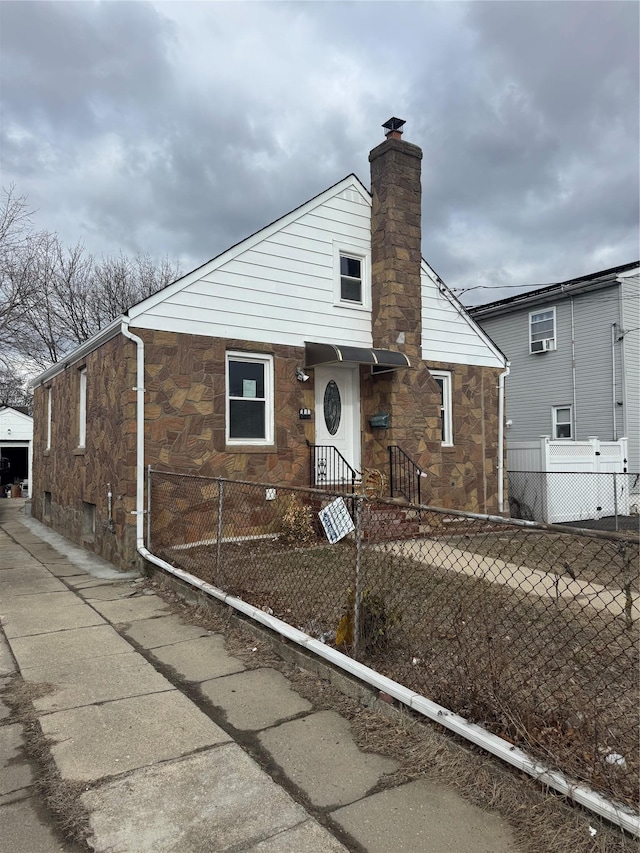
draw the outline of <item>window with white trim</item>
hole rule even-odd
[[[46,450],[50,450],[51,446],[52,428],[52,387],[47,387],[47,427]]]
[[[572,407],[570,406],[556,406],[552,408],[553,416],[553,435],[554,439],[572,439]]]
[[[556,349],[556,316],[554,307],[543,311],[533,312],[529,314],[530,353],[537,353],[551,351]]]
[[[78,417],[78,447],[85,448],[86,438],[87,404],[87,373],[86,368],[82,368],[79,372],[79,394]]]
[[[274,436],[273,373],[273,357],[268,355],[228,352],[227,356],[226,375],[226,440],[228,444],[259,445],[273,444]]]
[[[345,307],[362,308],[369,307],[369,262],[368,255],[361,250],[354,247],[338,244],[337,241],[334,245],[334,302]]]
[[[452,407],[451,382],[451,373],[443,371],[430,370],[431,375],[437,384],[440,390],[440,413],[442,429],[441,434],[441,441],[443,446],[453,446],[453,430]]]
[[[362,259],[340,254],[340,295],[341,301],[347,301],[362,304]]]

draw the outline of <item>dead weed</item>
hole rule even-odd
[[[372,692],[367,695],[369,707],[345,694],[331,681],[330,666],[312,661],[308,670],[287,660],[286,647],[279,646],[285,657],[277,653],[278,639],[265,639],[265,630],[234,614],[224,605],[213,600],[197,606],[186,603],[169,579],[158,575],[149,583],[186,622],[225,634],[227,650],[253,668],[272,667],[282,672],[299,694],[311,702],[315,710],[334,710],[350,721],[353,738],[360,749],[394,758],[401,766],[380,781],[379,789],[394,787],[418,779],[426,779],[455,788],[466,800],[482,809],[497,811],[512,827],[521,853],[638,853],[637,841],[610,824],[554,793],[541,788],[527,775],[502,765],[481,751],[427,721],[415,718],[410,712],[377,702]]]
[[[32,701],[43,696],[52,691],[53,685],[45,683],[33,683],[25,682],[20,674],[15,674],[0,692],[4,701],[10,708],[10,721],[22,725],[23,729],[26,755],[34,762],[34,786],[39,797],[43,800],[50,812],[56,825],[65,838],[76,843],[80,848],[89,851],[86,840],[89,830],[89,816],[79,797],[89,788],[86,783],[71,782],[62,778],[51,753],[51,743],[42,732]]]

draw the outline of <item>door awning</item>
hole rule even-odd
[[[336,364],[354,364],[371,365],[373,372],[380,372],[410,367],[412,366],[408,358],[404,353],[390,350],[373,348],[363,348],[344,345],[305,342],[305,367],[310,368],[321,365]]]

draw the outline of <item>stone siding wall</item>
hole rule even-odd
[[[130,568],[136,563],[135,523],[136,455],[135,417],[136,347],[119,335],[82,360],[71,364],[48,383],[35,389],[34,402],[34,446],[32,514],[74,542],[95,552],[119,567]],[[85,449],[78,447],[79,423],[79,370],[86,366],[87,380],[87,423]],[[50,450],[46,450],[48,386],[52,388],[52,433]],[[112,511],[113,533],[108,518],[108,483],[113,494]],[[92,505],[95,518],[95,532],[87,528]]]
[[[315,420],[300,421],[299,408],[314,409],[314,379],[304,383],[295,380],[295,368],[303,364],[303,349],[146,330],[139,332],[145,343],[145,464],[167,471],[233,479],[303,486],[309,484],[309,456],[306,441],[314,441]],[[79,362],[72,364],[52,380],[52,447],[46,451],[47,387],[35,389],[33,515],[71,539],[125,569],[135,565],[136,421],[136,349],[134,343],[119,336]],[[374,377],[366,367],[361,369],[363,465],[388,473],[388,445],[395,442],[431,476],[423,482],[425,503],[484,512],[497,512],[497,456],[498,370],[457,365],[431,365],[452,373],[454,447],[440,447],[439,390],[422,361],[417,368]],[[275,441],[272,447],[225,446],[225,375],[227,350],[273,354],[275,379]],[[87,368],[87,436],[84,450],[78,448],[79,369]],[[371,430],[368,419],[380,410],[390,412],[392,430]],[[86,505],[95,506],[95,532],[86,530]],[[108,522],[107,501],[108,483],[113,494],[113,533]]]
[[[313,382],[300,383],[295,377],[295,369],[304,364],[304,350],[300,348],[155,331],[141,331],[145,343],[146,395],[145,417],[146,427],[146,463],[164,470],[243,480],[304,485],[309,483],[308,450],[305,440],[314,441],[314,421],[300,421],[300,408],[313,408]],[[225,378],[227,349],[252,354],[269,354],[274,356],[275,412],[275,438],[273,446],[226,446],[226,415]]]
[[[303,348],[276,346],[144,330],[140,335],[145,339],[146,389],[146,463],[164,470],[251,481],[302,486],[309,485],[309,460],[306,440],[314,441],[316,417],[322,417],[322,412],[314,412],[314,375],[311,369],[308,383],[295,380],[295,368],[303,364]],[[435,364],[431,367],[451,371],[454,447],[441,447],[440,392],[423,361],[416,368],[373,377],[368,368],[361,368],[363,465],[388,472],[388,444],[397,442],[412,459],[432,476],[423,482],[430,502],[441,506],[483,512],[497,512],[497,478],[498,370],[461,365]],[[225,441],[225,362],[227,350],[274,355],[275,389],[275,442],[273,447],[227,447]],[[371,430],[368,419],[380,410],[391,412],[392,430]],[[313,420],[299,421],[299,408],[311,408]]]
[[[426,365],[421,361],[417,368],[377,377],[362,372],[361,383],[363,422],[363,465],[388,473],[388,444],[396,444],[430,476],[423,481],[423,501],[438,506],[484,513],[498,513],[498,378],[501,370],[457,364],[433,363],[432,369],[450,371],[453,421],[453,447],[442,447],[441,441],[440,392]],[[389,430],[370,429],[369,418],[379,411],[390,412],[391,426]]]

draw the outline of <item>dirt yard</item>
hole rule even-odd
[[[216,567],[216,546],[201,546],[171,553],[176,564],[331,645],[342,638],[341,651],[356,654],[364,663],[513,742],[554,767],[621,802],[637,806],[638,786],[637,720],[639,703],[637,625],[629,627],[623,618],[581,607],[579,603],[539,596],[531,589],[514,590],[431,565],[391,551],[391,546],[365,546],[357,584],[363,599],[355,634],[350,604],[356,584],[354,544],[344,541],[335,547],[317,541],[304,547],[283,546],[276,540],[223,543],[220,566]],[[631,571],[629,555],[605,549],[599,541],[576,546],[562,541],[565,537],[527,534],[522,540],[487,533],[463,547],[521,565],[536,562],[536,567],[568,564],[576,576],[620,582]],[[608,761],[610,755],[623,755],[624,764]],[[637,584],[637,564],[633,565],[633,582]]]

